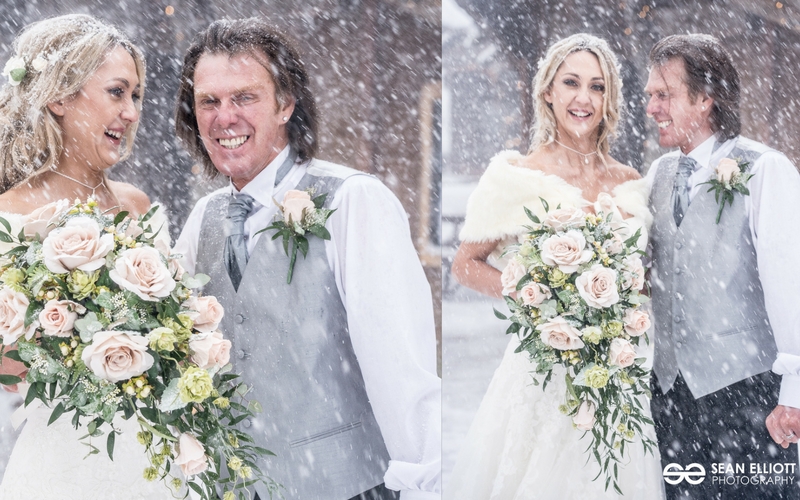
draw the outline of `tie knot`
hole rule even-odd
[[[249,214],[252,210],[254,202],[254,198],[246,194],[234,194],[229,201],[228,210],[228,218],[235,224],[243,224]]]
[[[694,172],[696,165],[696,161],[688,156],[681,156],[678,166],[678,175],[689,177]]]

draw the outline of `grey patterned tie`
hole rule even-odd
[[[244,223],[253,207],[254,199],[246,194],[233,194],[229,202],[227,217],[227,235],[224,251],[224,257],[225,265],[232,283],[237,292],[249,257],[244,236]]]
[[[676,225],[679,227],[689,205],[689,198],[690,188],[688,180],[695,170],[696,164],[695,160],[687,156],[682,155],[679,161],[674,185],[673,196],[673,214]]]

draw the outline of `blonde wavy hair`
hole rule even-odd
[[[545,100],[544,95],[551,87],[560,66],[570,54],[580,51],[590,52],[597,57],[605,84],[605,91],[603,97],[602,117],[597,138],[597,149],[600,153],[601,160],[605,163],[604,157],[610,151],[610,141],[616,134],[623,102],[619,64],[617,59],[605,40],[588,34],[581,33],[570,36],[552,45],[543,59],[539,61],[538,70],[533,81],[533,97],[535,109],[535,117],[531,132],[531,140],[529,154],[539,147],[552,143],[556,138],[557,125],[554,113],[550,105]]]
[[[88,15],[67,15],[47,19],[28,25],[15,39],[11,56],[23,58],[27,72],[19,85],[13,86],[7,80],[0,90],[0,193],[36,175],[57,167],[63,144],[62,131],[55,117],[47,107],[48,103],[64,100],[76,94],[104,61],[107,54],[117,47],[122,47],[132,56],[140,83],[140,91],[143,96],[145,84],[145,61],[142,52],[118,29]],[[134,143],[138,121],[129,127],[123,137],[121,160],[129,156]],[[31,64],[37,57],[48,61],[43,70],[37,72]],[[141,111],[142,98],[136,102],[137,111]]]

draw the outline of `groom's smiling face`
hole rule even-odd
[[[280,104],[271,75],[266,68],[268,61],[258,61],[252,54],[242,53],[234,55],[206,53],[199,58],[194,74],[194,87],[195,109],[200,136],[212,162],[219,172],[230,177],[236,188],[240,190],[264,169],[283,149],[289,143],[285,124],[295,108],[293,101]]]

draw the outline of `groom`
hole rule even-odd
[[[254,19],[215,22],[195,38],[184,59],[176,116],[177,135],[210,176],[220,173],[230,178],[230,184],[201,199],[190,214],[174,252],[184,254],[186,270],[212,276],[204,292],[218,297],[226,311],[221,329],[231,342],[234,367],[253,388],[250,396],[262,404],[264,412],[241,425],[262,446],[277,454],[259,463],[265,473],[282,485],[285,498],[308,500],[438,499],[441,487],[441,383],[436,374],[434,322],[430,289],[411,241],[406,214],[396,197],[373,176],[317,159],[317,114],[307,74],[295,48],[273,27]],[[258,235],[278,214],[277,205],[290,190],[313,191],[314,196],[328,195],[324,206],[336,210],[327,222],[329,241],[308,232],[308,255],[298,255],[290,285],[286,283],[290,262],[279,240],[272,241],[273,230]],[[267,500],[271,495],[259,483],[256,498]]]
[[[740,136],[739,77],[730,57],[717,39],[707,35],[678,35],[660,40],[650,52],[650,74],[645,90],[649,97],[647,112],[658,125],[660,146],[678,149],[656,160],[646,175],[652,185],[650,199],[654,220],[651,233],[653,263],[651,278],[655,331],[655,348],[652,408],[662,461],[673,472],[697,463],[705,469],[705,478],[700,484],[674,480],[665,484],[668,498],[798,498],[797,472],[775,481],[738,482],[713,473],[725,464],[742,464],[750,477],[751,464],[798,463],[796,442],[800,431],[796,418],[800,411],[800,261],[796,253],[800,245],[800,174],[782,153]],[[734,191],[732,204],[724,207],[717,224],[718,204],[705,182],[716,178],[716,166],[725,158],[748,163],[747,194]]]

